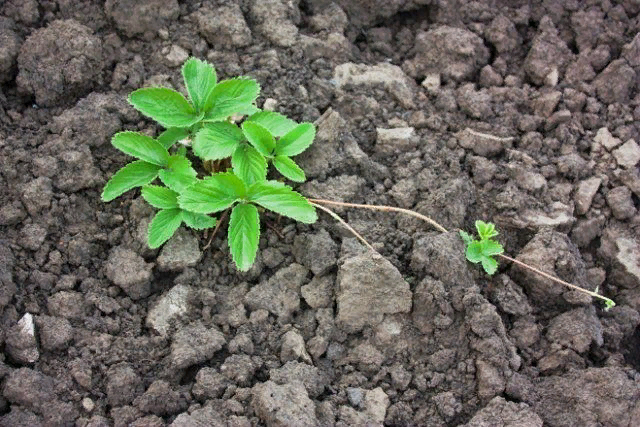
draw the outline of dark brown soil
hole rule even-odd
[[[0,426],[506,426],[640,426],[640,3],[635,0],[586,1],[326,0],[106,0],[4,0],[0,6]],[[472,229],[476,218],[496,222],[508,253],[565,280],[612,297],[619,305],[606,313],[599,303],[506,263],[490,278],[464,259],[463,245],[456,233],[439,234],[417,219],[360,210],[338,210],[380,252],[373,255],[326,214],[311,227],[272,216],[264,217],[259,259],[247,274],[238,273],[231,262],[223,229],[204,250],[210,234],[182,230],[159,251],[146,248],[146,228],[154,211],[133,191],[106,205],[99,200],[104,182],[129,160],[110,145],[110,137],[119,130],[162,131],[126,104],[126,94],[144,85],[167,85],[183,91],[179,66],[190,55],[211,61],[221,79],[248,74],[263,86],[259,102],[300,121],[315,121],[319,132],[312,149],[297,158],[310,179],[297,189],[309,196],[348,202],[400,206],[429,215],[450,229]]]

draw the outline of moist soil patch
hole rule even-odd
[[[489,426],[640,426],[640,213],[640,7],[635,0],[604,2],[297,0],[182,1],[8,0],[0,4],[0,426]],[[145,231],[154,212],[134,190],[105,205],[99,198],[105,182],[130,160],[110,145],[112,134],[125,129],[156,135],[163,131],[127,104],[126,94],[142,86],[168,86],[184,92],[179,66],[191,55],[214,64],[220,79],[246,75],[258,80],[262,88],[258,107],[278,111],[297,121],[314,121],[318,129],[315,145],[296,158],[309,179],[295,189],[312,198],[410,208],[433,218],[448,228],[472,231],[475,219],[495,222],[507,253],[564,280],[611,297],[618,305],[606,313],[597,302],[505,262],[492,278],[465,260],[463,243],[456,232],[440,234],[412,217],[343,208],[336,210],[378,250],[374,254],[325,213],[311,226],[268,215],[263,220],[258,260],[248,273],[237,272],[229,256],[225,226],[215,235],[181,229],[162,249],[149,250]]]

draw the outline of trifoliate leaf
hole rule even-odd
[[[459,233],[465,244],[465,245],[469,245],[473,240],[473,237],[469,234],[462,230],[460,230]]]
[[[196,58],[189,58],[184,64],[182,68],[182,73],[187,90],[190,98],[197,111],[204,111],[205,103],[216,86],[217,77],[214,67],[206,62]]]
[[[255,80],[246,78],[236,78],[222,81],[216,86],[207,99],[204,106],[205,115],[203,120],[212,122],[225,120],[231,115],[237,112],[245,110],[251,106],[258,96],[260,89],[259,85]]]
[[[181,208],[192,212],[207,214],[217,212],[225,209],[233,205],[236,201],[244,198],[246,194],[246,189],[241,179],[230,173],[219,173],[199,181],[182,191],[178,199]]]
[[[267,173],[267,162],[263,155],[258,152],[255,148],[245,143],[238,146],[233,155],[231,160],[234,174],[242,180],[249,186],[256,182],[265,180]]]
[[[317,219],[317,215],[314,207],[301,195],[290,188],[277,182],[271,181],[262,181],[252,185],[249,190],[247,195],[248,199],[260,205],[265,208],[304,223],[314,223]]]
[[[133,188],[148,184],[155,179],[162,168],[157,165],[140,160],[130,163],[122,168],[112,176],[105,186],[101,198],[105,203],[112,200],[129,190]]]
[[[257,123],[264,127],[275,137],[280,137],[293,129],[297,126],[296,122],[279,113],[268,111],[260,111],[250,116],[246,121]]]
[[[276,146],[275,154],[277,155],[294,156],[300,154],[312,144],[315,137],[315,126],[310,123],[303,123],[298,125],[293,129],[280,138]]]
[[[111,142],[114,147],[127,154],[150,163],[160,166],[167,166],[169,159],[169,155],[167,149],[160,144],[159,142],[148,136],[137,132],[126,131],[115,134]]]
[[[253,204],[241,203],[234,207],[231,213],[228,230],[228,242],[233,259],[239,271],[246,271],[250,269],[256,257],[258,247],[260,231],[259,226],[259,217],[258,210]]]
[[[272,161],[275,168],[284,176],[289,179],[293,181],[300,182],[304,182],[306,179],[304,172],[290,157],[284,156],[276,156]]]
[[[153,119],[166,128],[177,127],[188,127],[202,119],[203,114],[197,114],[193,106],[185,99],[183,95],[174,90],[166,88],[143,88],[135,91],[130,94],[128,100],[134,107],[143,114]]]
[[[192,167],[190,160],[183,155],[177,154],[169,157],[168,167],[175,172],[194,177],[194,179],[197,175],[197,171]]]
[[[211,228],[215,226],[217,221],[216,218],[203,214],[195,213],[184,210],[182,210],[182,219],[188,227],[198,230],[201,230]]]
[[[276,144],[275,139],[267,129],[261,125],[253,122],[249,122],[245,121],[242,125],[242,129],[244,136],[254,148],[256,148],[263,156],[268,157],[272,155]]]
[[[193,151],[196,155],[204,160],[216,160],[231,157],[238,146],[245,139],[242,130],[234,124],[227,122],[217,122],[213,123],[207,123],[196,135],[192,147]]]
[[[148,243],[150,248],[154,249],[159,247],[172,237],[175,232],[179,227],[182,221],[182,211],[178,208],[173,209],[164,209],[159,211],[154,217],[148,227]]]
[[[487,256],[491,256],[500,254],[504,252],[503,246],[499,242],[492,240],[488,240],[486,239],[481,241],[481,250],[483,255]]]
[[[496,260],[490,257],[483,257],[482,260],[482,265],[484,269],[487,274],[492,275],[497,271],[498,264]]]
[[[476,220],[475,225],[479,236],[481,240],[487,239],[491,239],[499,234],[495,229],[495,224],[491,223],[487,223],[481,220]]]
[[[159,135],[156,139],[164,148],[168,149],[172,146],[177,142],[182,140],[188,137],[190,132],[185,128],[178,128],[174,127],[166,130]]]
[[[142,189],[141,193],[144,199],[152,206],[159,209],[171,209],[179,207],[177,201],[178,193],[168,188],[155,185],[145,185]]]

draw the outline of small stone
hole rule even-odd
[[[118,246],[112,250],[106,264],[106,275],[113,283],[121,288],[131,299],[135,300],[147,297],[151,293],[150,283],[152,275],[151,270],[154,264],[149,264],[139,255],[133,251],[122,246]]]
[[[476,155],[484,157],[490,157],[498,155],[506,148],[511,147],[514,137],[501,137],[479,132],[469,128],[466,128],[455,135],[460,145],[464,148],[473,150]]]
[[[630,218],[635,215],[636,211],[632,197],[632,192],[625,186],[620,186],[612,189],[607,193],[606,198],[608,204],[611,209],[613,214],[616,219],[622,220]]]
[[[620,139],[614,137],[606,127],[601,127],[594,138],[594,142],[596,142],[603,146],[606,150],[610,151],[622,143]]]
[[[294,361],[301,360],[306,363],[312,365],[313,361],[307,352],[305,346],[304,338],[295,330],[290,330],[283,336],[280,357],[281,362],[285,363],[289,361]]]
[[[163,295],[153,307],[149,310],[146,321],[147,326],[151,328],[162,336],[166,336],[172,323],[188,314],[189,308],[188,300],[193,290],[190,286],[182,285],[176,285],[169,291]]]
[[[34,363],[38,360],[40,356],[35,334],[35,326],[33,317],[30,313],[26,313],[16,324],[8,330],[6,340],[7,353],[16,361],[22,364],[29,364]]]
[[[539,116],[544,117],[549,117],[553,112],[560,101],[562,97],[562,93],[559,91],[551,91],[540,96],[533,101],[533,105],[534,113]]]
[[[37,322],[39,333],[40,341],[44,349],[48,351],[54,351],[64,349],[73,338],[73,328],[68,319],[48,316],[39,316]]]
[[[576,205],[576,214],[580,215],[584,215],[588,211],[590,207],[594,197],[598,190],[602,182],[602,179],[597,177],[593,177],[588,179],[584,180],[579,183],[578,188],[575,194],[574,198]]]
[[[301,286],[301,294],[307,304],[312,308],[319,308],[330,307],[333,302],[335,279],[335,275],[320,276],[322,277],[315,276],[309,284]]]
[[[382,424],[385,418],[387,409],[390,404],[390,399],[381,387],[378,387],[372,390],[368,390],[365,394],[364,403],[365,412],[376,422]]]
[[[613,151],[613,155],[619,165],[627,168],[631,168],[635,166],[640,160],[640,147],[632,138],[619,148]]]
[[[169,53],[165,57],[166,64],[172,67],[176,67],[182,64],[188,59],[189,55],[188,51],[178,45],[173,44],[171,47]]]
[[[441,85],[441,79],[440,74],[435,73],[431,74],[428,74],[422,82],[421,84],[430,94],[434,94],[440,89]]]
[[[174,334],[171,349],[171,353],[170,358],[172,366],[177,369],[184,369],[194,365],[202,363],[208,360],[226,344],[226,341],[223,334],[215,328],[208,328],[201,324],[197,323],[183,328]]]
[[[85,411],[90,413],[91,412],[95,409],[95,404],[91,398],[87,397],[86,396],[82,401],[81,403],[83,408]]]
[[[385,154],[403,153],[414,150],[417,146],[418,141],[415,133],[415,129],[411,127],[405,127],[401,128],[388,129],[378,128],[376,130],[377,135],[375,148],[377,152]]]
[[[188,267],[193,267],[200,261],[202,254],[199,248],[198,239],[185,229],[179,229],[163,247],[161,252],[157,260],[159,271],[181,271]]]
[[[625,59],[618,59],[611,62],[596,78],[593,83],[599,97],[604,103],[611,104],[616,103],[625,104],[629,102],[629,97],[636,80],[636,74],[633,68],[630,67]]]

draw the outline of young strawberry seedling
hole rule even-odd
[[[138,132],[119,132],[112,138],[112,145],[121,151],[138,159],[119,170],[107,183],[102,194],[102,201],[109,202],[132,188],[142,187],[142,198],[159,210],[151,221],[148,231],[148,243],[151,248],[158,248],[171,237],[181,224],[199,230],[213,227],[217,220],[209,215],[231,208],[228,232],[228,242],[234,262],[239,270],[246,271],[252,266],[257,253],[260,231],[258,206],[305,223],[313,223],[318,218],[314,206],[304,197],[279,181],[266,179],[269,161],[284,177],[300,183],[306,179],[303,170],[290,158],[309,148],[315,136],[315,126],[310,123],[299,124],[277,113],[259,110],[254,104],[261,88],[254,79],[238,78],[218,82],[214,66],[192,57],[181,68],[189,99],[169,88],[145,88],[134,91],[128,98],[132,106],[167,129],[155,139]],[[187,155],[188,149],[203,162],[230,159],[231,169],[200,175]],[[232,119],[238,115],[247,116],[240,126]]]

